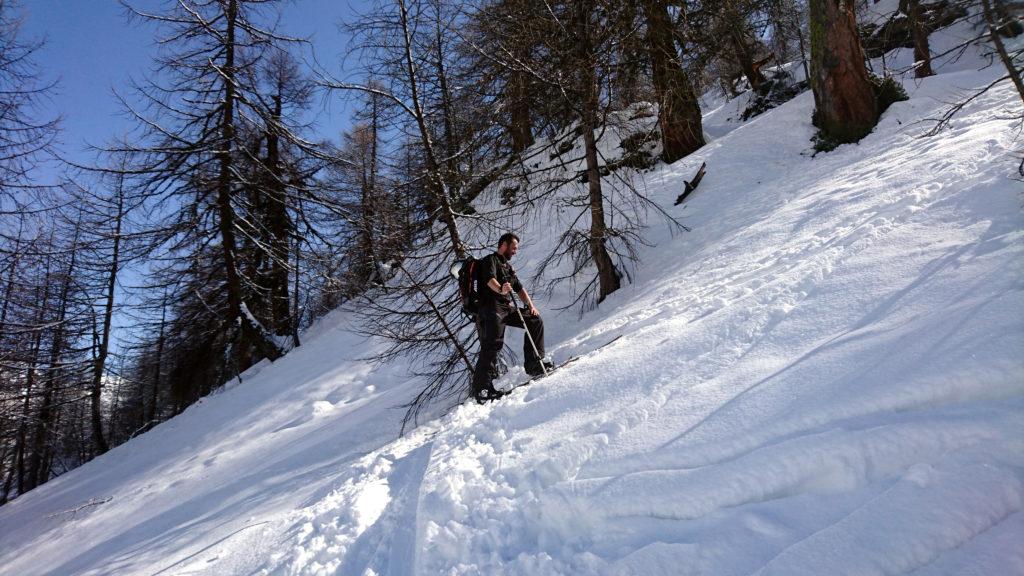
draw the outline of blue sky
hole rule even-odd
[[[157,49],[157,31],[152,24],[129,19],[123,7],[115,0],[20,0],[17,7],[24,18],[20,41],[43,39],[46,43],[36,55],[35,61],[45,81],[57,80],[56,88],[41,114],[45,118],[61,115],[60,154],[71,161],[88,165],[95,158],[88,145],[102,145],[132,129],[135,124],[126,117],[113,94],[114,89],[130,100],[129,80],[133,78],[141,82],[150,72]],[[314,52],[319,64],[332,72],[341,75],[339,57],[348,42],[337,27],[342,18],[351,17],[359,4],[336,0],[296,0],[281,2],[282,20],[279,31],[290,36],[307,38],[312,42],[304,57]],[[320,138],[335,140],[348,124],[348,111],[340,95],[333,95],[324,103],[317,99],[312,112]],[[37,174],[38,182],[56,182],[62,169],[54,163],[49,163]],[[132,5],[141,10],[159,10],[169,0],[132,0]],[[138,271],[122,271],[121,285],[139,282]],[[118,340],[122,335],[119,324],[129,320],[118,317]]]
[[[152,25],[129,20],[123,7],[115,0],[21,0],[20,8],[25,18],[22,40],[44,38],[46,43],[37,55],[36,61],[45,79],[58,79],[58,86],[48,106],[48,114],[62,116],[61,149],[64,156],[77,161],[87,161],[92,157],[86,150],[86,144],[100,145],[130,129],[132,125],[121,113],[121,108],[111,92],[116,89],[125,96],[131,95],[127,88],[130,78],[142,80],[149,72],[156,49],[156,30]],[[309,37],[318,61],[330,70],[338,71],[338,57],[347,42],[336,25],[344,18],[351,17],[357,4],[339,0],[296,0],[281,3],[283,16],[280,31],[291,36]],[[333,97],[328,109],[317,108],[314,112],[321,136],[335,140],[347,123],[347,115],[339,97]],[[168,3],[160,0],[134,0],[133,5],[140,9],[158,9]]]

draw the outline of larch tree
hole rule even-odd
[[[460,376],[473,369],[468,350],[469,338],[460,332],[463,321],[449,290],[448,268],[453,259],[464,259],[468,251],[460,229],[458,206],[464,194],[459,189],[467,177],[458,170],[463,163],[461,137],[457,140],[451,87],[447,64],[451,23],[441,20],[438,2],[397,0],[378,6],[347,27],[354,39],[351,54],[362,62],[361,76],[354,81],[324,78],[324,84],[335,91],[366,96],[370,105],[386,108],[391,119],[387,129],[406,136],[406,146],[418,159],[407,164],[408,170],[398,172],[396,186],[411,194],[416,210],[414,229],[407,239],[413,245],[426,236],[435,241],[415,252],[403,245],[402,254],[389,263],[392,278],[386,287],[360,293],[356,306],[366,333],[384,336],[391,345],[376,358],[383,362],[405,354],[422,360],[429,383],[409,405],[408,419],[415,419],[417,413],[432,400],[462,391]],[[358,156],[357,166],[345,166],[342,171],[355,179],[357,189],[364,188],[369,167],[379,162],[380,152],[373,149],[373,125],[354,134],[347,152]],[[353,222],[353,229],[374,224]],[[382,195],[378,183],[372,193]],[[344,156],[338,160],[346,165],[350,163]]]
[[[571,60],[575,69],[575,93],[579,99],[579,115],[583,134],[589,202],[590,226],[587,242],[592,259],[597,269],[598,293],[597,300],[598,304],[621,286],[621,273],[616,267],[607,249],[607,243],[609,231],[605,216],[604,196],[602,191],[598,149],[595,131],[599,129],[601,120],[600,89],[598,74],[597,42],[594,19],[596,6],[588,0],[577,0],[573,4],[569,24],[573,41],[576,47],[575,57]]]
[[[907,16],[914,47],[915,77],[922,78],[934,75],[931,65],[931,56],[928,38],[929,32],[924,21],[920,0],[900,0],[899,10]]]
[[[22,35],[23,21],[13,0],[0,0],[0,216],[15,215],[26,209],[31,191],[40,187],[31,176],[33,170],[52,144],[57,133],[58,119],[39,119],[41,105],[52,90],[54,84],[44,82],[34,59],[37,52],[43,45],[41,41],[27,40]],[[0,230],[0,234],[7,234],[8,230]]]
[[[864,56],[857,30],[854,3],[849,0],[809,0],[811,43],[811,82],[815,103],[813,120],[823,136],[839,144],[859,141],[873,129],[879,117],[878,103],[864,61]]]
[[[662,140],[662,159],[668,164],[689,154],[704,145],[701,113],[696,94],[687,72],[680,63],[674,37],[674,26],[665,0],[643,0],[641,4],[646,24],[646,43],[648,48],[652,77],[659,104],[659,122]]]
[[[164,34],[156,72],[149,81],[134,92],[144,105],[135,107],[122,97],[123,105],[138,122],[138,130],[130,144],[110,147],[109,152],[128,155],[132,163],[125,172],[132,186],[139,190],[160,220],[151,223],[152,239],[167,270],[194,274],[217,281],[202,291],[200,306],[213,311],[217,346],[233,357],[224,359],[242,369],[260,358],[278,359],[285,350],[280,334],[290,332],[288,285],[289,227],[286,204],[310,189],[297,184],[285,168],[284,152],[289,146],[316,155],[316,146],[302,138],[283,119],[294,69],[286,62],[273,60],[291,40],[259,24],[271,20],[274,0],[182,0],[155,14],[125,5],[133,17],[154,24]],[[199,298],[200,291],[184,290],[194,282],[166,278],[180,299]]]

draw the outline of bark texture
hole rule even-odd
[[[928,37],[929,32],[924,21],[922,11],[919,0],[903,0],[900,4],[900,10],[907,15],[913,40],[915,62],[919,63],[915,70],[915,77],[920,78],[934,75],[931,65],[931,58]]]
[[[652,78],[659,102],[659,120],[663,145],[662,158],[667,163],[673,162],[695,151],[705,144],[702,127],[701,113],[693,87],[685,70],[679,65],[673,35],[673,28],[665,0],[645,0],[642,4],[647,27],[647,41],[652,69]]]
[[[877,122],[879,114],[875,95],[864,62],[864,57],[856,26],[853,1],[848,0],[810,0],[811,55],[811,84],[815,101],[815,124],[825,136],[842,143],[858,141],[870,132]]]

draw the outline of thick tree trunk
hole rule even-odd
[[[745,35],[739,25],[734,23],[730,25],[729,38],[734,52],[743,72],[751,88],[755,92],[759,92],[766,79],[754,64],[754,60],[746,41]]]
[[[815,100],[815,123],[824,135],[838,142],[856,142],[869,133],[877,122],[879,114],[875,95],[870,83],[856,26],[853,2],[845,0],[810,0],[811,56],[811,83]]]
[[[621,287],[621,279],[607,250],[606,245],[607,227],[605,221],[596,142],[594,135],[595,126],[585,121],[584,127],[591,221],[589,241],[591,255],[597,268],[599,281],[599,293],[597,303],[601,302],[610,294]]]
[[[919,63],[915,69],[915,77],[922,78],[934,75],[931,65],[931,58],[928,40],[928,32],[922,20],[922,12],[919,0],[903,0],[900,4],[900,9],[907,17],[911,30],[914,46],[914,61]]]
[[[597,145],[594,133],[597,127],[599,99],[590,28],[590,15],[592,11],[588,2],[580,0],[577,5],[576,21],[578,40],[579,91],[581,95],[581,116],[587,168],[591,222],[588,241],[592,257],[598,272],[599,287],[598,304],[620,287],[620,277],[607,250],[606,243],[608,229],[605,221]]]
[[[725,14],[728,40],[738,63],[753,91],[759,92],[766,79],[755,64],[753,55],[747,41],[746,20],[735,7],[732,0],[725,0]]]
[[[653,81],[659,102],[659,120],[663,145],[662,158],[667,163],[673,162],[704,146],[701,113],[694,90],[687,74],[677,62],[677,54],[673,40],[672,23],[665,0],[646,0],[642,3],[647,26],[647,42],[652,68]]]

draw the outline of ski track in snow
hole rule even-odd
[[[397,439],[401,405],[416,386],[398,365],[373,368],[356,360],[377,346],[348,332],[344,312],[337,311],[306,333],[303,346],[275,365],[258,365],[236,383],[141,437],[0,509],[0,571],[5,574],[518,575],[871,575],[1024,574],[1024,267],[1023,186],[1014,179],[1013,87],[1004,85],[967,106],[940,136],[919,139],[923,119],[937,117],[958,87],[984,86],[993,73],[953,67],[941,75],[907,87],[913,99],[894,105],[864,142],[810,158],[810,92],[743,125],[724,120],[737,115],[735,102],[707,113],[705,123],[714,140],[691,157],[647,175],[645,186],[652,199],[667,207],[701,162],[708,161],[708,175],[684,206],[673,212],[694,230],[673,236],[653,225],[634,282],[609,297],[595,313],[548,315],[549,351],[559,360],[592,350],[622,333],[622,339],[491,406],[462,405]],[[548,222],[514,223],[526,232],[520,274],[525,278],[549,245]],[[109,496],[111,500],[71,514],[66,511]],[[562,289],[545,309],[571,297]]]

